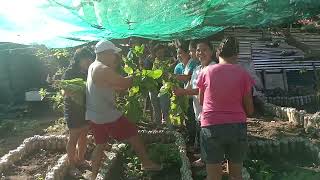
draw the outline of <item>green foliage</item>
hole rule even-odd
[[[320,179],[320,173],[310,169],[293,166],[290,163],[290,166],[286,165],[282,165],[280,169],[269,164],[262,160],[248,160],[244,162],[244,165],[247,169],[252,179],[257,180],[279,180],[277,179],[286,180],[316,180]]]
[[[59,112],[63,112],[64,106],[64,100],[63,102],[64,97],[60,91],[58,91],[50,97],[48,98],[52,101],[53,105],[53,109]]]
[[[135,46],[133,50],[134,55],[137,57],[141,57],[144,53],[144,49],[145,49],[144,45],[140,45],[142,46]]]
[[[53,124],[44,130],[46,133],[53,134],[60,134],[67,131],[67,126],[65,121],[64,118],[60,118],[56,120],[55,120]]]
[[[72,57],[72,49],[48,49],[44,47],[37,48],[36,55],[40,60],[48,71],[48,72],[50,75],[54,75],[59,69],[67,67],[69,65],[71,57]]]
[[[126,64],[127,68],[125,70],[128,74],[133,76],[133,86],[129,89],[129,93],[128,94],[125,98],[127,102],[126,103],[124,107],[124,111],[129,118],[130,119],[136,122],[144,118],[144,116],[142,112],[143,106],[143,98],[147,96],[149,91],[151,90],[152,91],[157,90],[157,86],[158,86],[156,79],[157,79],[162,76],[162,72],[161,71],[141,70],[143,71],[138,70],[134,70]]]
[[[300,170],[296,170],[288,172],[283,172],[281,178],[281,180],[319,180],[320,178],[320,173],[318,172],[313,171],[305,169],[298,169]]]
[[[145,116],[142,112],[143,106],[143,99],[147,96],[149,91],[156,91],[158,87],[157,79],[159,79],[162,75],[162,70],[151,70],[139,69],[139,57],[143,55],[144,47],[142,46],[136,46],[133,50],[133,57],[127,58],[123,57],[124,66],[123,69],[126,74],[133,77],[133,86],[129,89],[129,93],[123,98],[127,101],[122,108],[121,108],[129,119],[135,122],[137,122],[145,118]]]
[[[182,124],[183,120],[187,118],[186,117],[187,110],[189,106],[189,100],[187,96],[180,96],[172,95],[170,99],[171,100],[170,107],[170,119],[173,124],[177,124],[178,125]]]
[[[247,167],[247,169],[250,175],[253,179],[260,180],[272,180],[272,179],[274,175],[274,171],[273,171],[271,166],[265,162],[261,160],[251,160],[249,161],[245,161],[245,165],[243,166]]]
[[[166,95],[170,98],[170,107],[169,116],[171,123],[176,125],[180,125],[185,117],[185,113],[188,107],[188,97],[176,97],[172,92],[172,88],[179,86],[179,81],[170,75],[173,71],[173,66],[171,65],[169,60],[160,60],[156,58],[154,62],[152,70],[139,69],[139,64],[138,60],[143,54],[144,46],[136,46],[133,51],[134,57],[130,58],[123,58],[124,65],[123,69],[125,73],[133,77],[133,87],[130,89],[128,94],[125,98],[127,101],[123,109],[127,116],[132,120],[136,122],[144,118],[145,115],[140,111],[143,109],[143,98],[147,96],[149,92],[159,92],[159,96]],[[162,83],[162,86],[159,91],[159,83]]]
[[[181,166],[181,161],[178,148],[177,148],[175,144],[162,144],[154,143],[149,145],[148,146],[148,154],[151,159],[152,160],[160,164],[163,164],[163,167],[166,168],[170,168],[176,166]]]
[[[56,92],[52,93],[48,93],[46,89],[41,88],[39,92],[43,99],[44,98],[48,98],[53,104],[53,109],[54,109],[60,112],[63,112],[64,104],[64,96],[61,92],[62,90],[66,92],[70,96],[72,101],[73,101],[79,105],[84,106],[85,98],[85,96],[86,82],[80,78],[74,78],[76,79],[66,80],[60,80],[54,81],[53,86],[56,90]]]
[[[166,172],[175,169],[179,169],[181,166],[181,161],[178,148],[177,148],[175,144],[158,144],[155,143],[147,145],[147,149],[148,155],[150,159],[157,163],[162,165],[164,169],[163,168],[163,172]],[[125,168],[125,178],[132,178],[145,179],[145,178],[149,179],[152,175],[147,172],[142,171],[141,168],[141,162],[140,160],[133,151],[128,148],[124,153],[125,158],[126,156],[125,163],[126,161]],[[163,177],[164,175],[160,172],[159,174]]]
[[[39,176],[35,178],[37,179],[35,180],[45,180],[45,177],[41,176]]]
[[[79,105],[84,106],[85,99],[86,81],[80,78],[74,78],[76,79],[67,80],[63,80],[55,81],[54,83],[54,87],[60,90],[63,90],[68,93],[72,100]]]
[[[163,85],[160,90],[159,96],[166,95],[168,95],[170,98],[170,104],[169,117],[172,124],[176,125],[180,125],[186,117],[187,110],[189,106],[189,101],[187,96],[177,96],[172,93],[173,89],[174,88],[179,86],[179,81],[174,78],[170,76],[169,76],[165,78],[164,79]]]
[[[123,69],[125,73],[133,77],[133,86],[130,90],[126,98],[127,102],[124,107],[124,111],[129,118],[137,122],[139,120],[143,119],[144,115],[141,113],[141,109],[143,109],[143,98],[147,96],[149,92],[159,92],[159,96],[167,95],[170,99],[170,107],[169,116],[171,123],[176,125],[180,125],[185,117],[185,113],[188,107],[188,97],[177,97],[173,95],[172,91],[174,87],[178,87],[180,82],[171,75],[173,71],[174,66],[172,66],[170,60],[161,60],[156,58],[153,64],[152,70],[139,69],[139,64],[138,60],[143,54],[144,46],[136,46],[133,51],[134,57],[130,58],[123,58],[124,65]],[[160,82],[163,86],[158,90]]]
[[[40,96],[43,98],[45,98],[48,94],[47,90],[43,88],[42,87],[39,91]]]
[[[64,98],[64,97],[61,92],[62,91],[57,91],[53,93],[51,93],[47,92],[47,89],[41,88],[39,92],[39,93],[43,100],[45,98],[49,99],[52,104],[54,110],[58,111],[59,112],[63,112],[64,104],[63,100]]]

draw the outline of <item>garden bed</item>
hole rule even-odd
[[[282,138],[278,140],[253,140],[249,142],[249,150],[247,158],[244,163],[243,173],[243,179],[266,180],[308,180],[316,180],[320,179],[320,148],[309,140],[304,138],[291,137],[289,138]],[[204,180],[206,176],[205,168],[197,168],[194,172],[194,180]],[[223,179],[227,179],[227,175],[226,162],[222,163],[224,167],[224,174]]]
[[[21,145],[15,149],[10,151],[0,159],[0,172],[5,179],[35,179],[35,175],[39,179],[46,177],[47,170],[49,170],[54,167],[58,159],[63,157],[64,152],[66,144],[67,138],[66,136],[41,136],[38,135],[25,139]]]
[[[143,130],[138,132],[143,138],[146,144],[147,144],[147,148],[150,158],[159,163],[163,164],[164,168],[161,172],[157,172],[151,173],[141,171],[141,164],[138,158],[128,146],[123,144],[118,145],[114,145],[108,158],[107,158],[98,175],[98,179],[110,179],[119,180],[119,178],[124,180],[127,179],[137,180],[150,179],[158,180],[159,179],[166,179],[170,180],[173,179],[192,180],[192,173],[191,173],[189,160],[186,155],[186,146],[182,136],[180,133],[160,130],[161,131],[145,131]]]
[[[29,155],[15,163],[9,166],[9,170],[3,173],[3,176],[7,179],[22,179],[26,180],[43,179],[46,177],[47,170],[52,168],[58,160],[64,153],[60,151],[50,151],[42,149],[39,150],[34,152],[29,154]]]
[[[120,167],[122,170],[119,177],[113,179],[116,180],[117,179],[124,180],[141,180],[145,179],[160,180],[166,180],[181,179],[180,166],[181,168],[181,160],[179,156],[179,152],[178,148],[175,144],[153,143],[147,145],[147,149],[149,157],[155,162],[163,165],[163,170],[159,172],[151,172],[141,171],[141,163],[139,159],[136,155],[132,150],[133,149],[128,148],[123,152],[121,160],[122,162]]]
[[[292,108],[277,106],[273,104],[267,103],[265,103],[265,113],[281,119],[284,120],[288,120],[290,124],[291,123],[297,127],[303,127],[307,133],[317,136],[320,136],[320,113],[318,112],[313,114],[309,114],[304,110],[297,110],[296,108]]]
[[[316,180],[320,179],[320,167],[319,169],[320,161],[320,150],[318,146],[307,139],[299,137],[283,138],[279,140],[265,140],[253,141],[249,143],[249,147],[248,160],[244,161],[244,165],[253,179],[262,180],[300,180],[305,179],[312,180]]]
[[[300,107],[304,105],[307,105],[313,103],[319,103],[320,99],[320,96],[318,95],[306,95],[304,96],[300,96],[288,97],[284,96],[270,97],[266,97],[266,101],[269,103],[274,104],[281,106],[294,107]]]
[[[78,167],[78,170],[82,173],[77,177],[71,176],[68,172],[68,166],[66,166],[62,176],[65,176],[62,178],[66,180],[70,180],[85,179],[89,177],[87,176],[90,176],[92,170],[91,167],[83,166]],[[92,141],[93,140],[91,136],[89,139],[89,142],[87,146],[87,150],[85,156],[85,160],[87,161],[91,161],[92,153],[94,150],[95,146]],[[65,160],[61,160],[62,162]],[[65,161],[67,160],[66,158]]]
[[[51,125],[52,123],[52,119],[57,119],[57,117],[52,115],[50,116],[38,116],[31,118],[23,118],[5,119],[1,119],[0,122],[0,157],[6,154],[10,150],[15,148],[21,144],[25,138],[27,138],[36,134],[38,134],[42,135],[46,133],[44,129]]]

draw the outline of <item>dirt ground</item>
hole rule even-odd
[[[42,116],[38,117],[27,118],[7,119],[2,119],[1,122],[9,122],[11,123],[13,127],[5,133],[0,136],[0,157],[7,153],[11,150],[16,148],[17,147],[22,143],[24,139],[35,135],[42,135],[46,133],[44,130],[54,122],[59,117],[55,116]]]
[[[44,150],[40,150],[38,151],[33,153],[10,167],[10,171],[7,171],[4,175],[4,179],[13,180],[27,180],[44,179],[44,178],[49,167],[54,165],[61,156],[62,156],[63,152],[53,152]]]
[[[272,117],[256,117],[254,118],[248,118],[247,125],[248,123],[248,132],[249,142],[250,140],[267,139],[273,140],[275,139],[279,139],[283,137],[304,137],[309,139],[319,144],[319,138],[309,134],[306,134],[303,127],[297,127],[291,124],[287,121],[283,121],[280,119]],[[193,167],[192,169],[194,177],[195,180],[203,180],[205,176],[206,173],[204,168],[197,168]],[[194,156],[194,154],[189,152],[188,155],[191,163],[196,160],[200,157],[198,156]],[[224,165],[224,171],[226,174],[226,170]]]
[[[280,119],[268,117],[260,117],[258,118],[249,118],[247,122],[248,122],[248,134],[249,138],[258,139],[277,139],[282,137],[297,136],[308,136],[304,131],[303,127],[296,127],[288,122],[289,121],[283,121]]]
[[[15,123],[13,130],[4,135],[0,136],[0,157],[10,150],[14,149],[22,143],[25,138],[30,137],[36,134],[42,135],[47,134],[60,134],[65,132],[61,131],[61,127],[60,125],[63,120],[59,120],[55,122],[60,117],[52,116],[42,116],[44,117],[39,117],[20,119],[10,119],[4,120]],[[287,121],[271,117],[257,117],[248,119],[248,132],[249,140],[260,139],[277,139],[282,137],[297,136],[310,137],[310,135],[306,134],[303,128],[294,126]],[[49,166],[55,163],[62,153],[50,153],[46,151],[42,151],[35,153],[24,160],[16,164],[9,173],[10,179],[37,179],[35,176],[43,177]],[[144,127],[141,129],[154,129],[155,127],[149,124],[140,124],[139,128]],[[84,176],[89,169],[85,168],[80,170]],[[92,147],[90,147],[87,158],[88,159],[92,151]],[[196,158],[189,155],[191,161],[196,160]],[[76,179],[66,175],[65,179]]]

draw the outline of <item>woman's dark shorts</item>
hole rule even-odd
[[[70,129],[81,128],[87,126],[89,126],[89,121],[85,120],[85,118],[83,117],[75,117],[69,118],[71,117],[66,117],[68,118],[65,118],[67,125],[68,128]]]
[[[77,104],[74,102],[69,98],[65,98],[64,103],[65,104],[64,109],[64,118],[67,124],[68,129],[81,128],[89,125],[89,121],[85,120],[85,107]]]
[[[201,128],[200,137],[201,155],[203,160],[208,164],[216,164],[221,162],[226,159],[233,163],[242,163],[245,158],[247,150],[247,125],[244,123],[238,123],[236,124],[226,124],[209,126]]]

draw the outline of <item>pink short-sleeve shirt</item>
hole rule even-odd
[[[250,92],[254,84],[254,80],[250,76],[241,66],[234,64],[217,64],[215,65],[209,66],[203,69],[199,75],[197,84],[200,90],[200,91],[204,92],[203,108],[201,118],[201,125],[202,127],[221,124],[237,123],[241,123],[246,122],[246,116],[243,105],[243,96]]]

